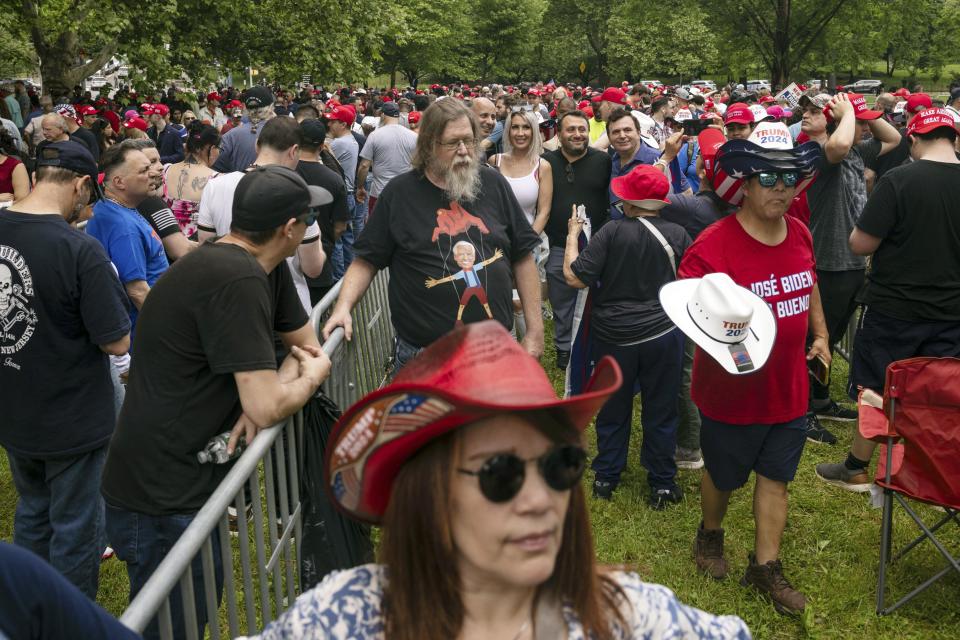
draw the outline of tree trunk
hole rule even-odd
[[[396,86],[397,69],[395,65],[392,65],[390,73],[390,88],[395,88]]]

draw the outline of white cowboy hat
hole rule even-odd
[[[768,359],[776,337],[776,322],[772,311],[764,300],[749,290],[739,286],[726,273],[712,273],[700,278],[683,279],[666,284],[660,289],[659,296],[663,309],[674,324],[728,372],[735,375],[750,373],[761,369]]]

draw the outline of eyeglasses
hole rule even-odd
[[[566,164],[565,169],[566,181],[570,184],[574,183],[575,178],[573,166],[570,164]]]
[[[536,461],[538,470],[548,486],[555,491],[566,491],[572,489],[580,480],[585,470],[587,454],[582,448],[572,445],[559,445],[552,448],[540,457],[527,460],[522,459],[512,454],[497,454],[486,460],[478,471],[463,469],[456,469],[460,473],[478,477],[481,492],[490,502],[503,503],[512,499],[520,492],[525,480],[527,463]]]
[[[312,225],[317,221],[318,217],[318,212],[314,210],[309,210],[311,211],[297,218],[302,222],[308,227]]]
[[[771,188],[776,185],[778,178],[782,180],[785,187],[792,187],[796,185],[799,179],[799,173],[794,171],[786,172],[763,172],[756,174],[760,185],[766,188]]]
[[[476,139],[472,137],[446,142],[441,141],[437,143],[444,149],[450,151],[458,150],[461,144],[468,150],[472,147],[476,145]]]

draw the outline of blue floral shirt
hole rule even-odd
[[[368,564],[348,570],[332,573],[313,589],[301,595],[290,609],[277,620],[267,626],[258,638],[265,640],[287,639],[362,640],[380,640],[384,638],[383,614],[381,606],[386,571],[382,565]],[[725,639],[748,640],[751,636],[746,624],[737,616],[716,616],[682,604],[671,590],[663,586],[644,583],[636,573],[616,572],[611,575],[627,596],[630,608],[624,607],[629,629],[617,636],[623,640],[658,639]],[[563,611],[567,629],[567,640],[588,640],[574,611],[565,606]]]

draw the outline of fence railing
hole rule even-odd
[[[863,309],[859,307],[851,317],[846,331],[842,339],[834,345],[834,351],[850,364],[853,351],[853,347],[859,323],[859,320]]]
[[[260,433],[249,445],[120,618],[121,623],[140,633],[156,618],[161,639],[177,637],[200,638],[205,634],[199,621],[206,617],[211,640],[256,633],[290,606],[300,592],[297,542],[302,534],[300,486],[303,432],[302,412]],[[323,388],[342,410],[386,380],[393,348],[393,332],[387,299],[388,271],[380,271],[353,311],[353,341],[345,341],[343,329],[336,329],[322,347],[335,365]],[[317,333],[336,302],[341,286],[339,282],[314,309],[310,319]],[[174,629],[171,600],[178,593],[183,607],[182,628]],[[223,602],[217,600],[215,541],[219,543],[219,559],[222,566]],[[194,565],[199,557],[198,573]],[[234,508],[235,518],[227,508]]]

